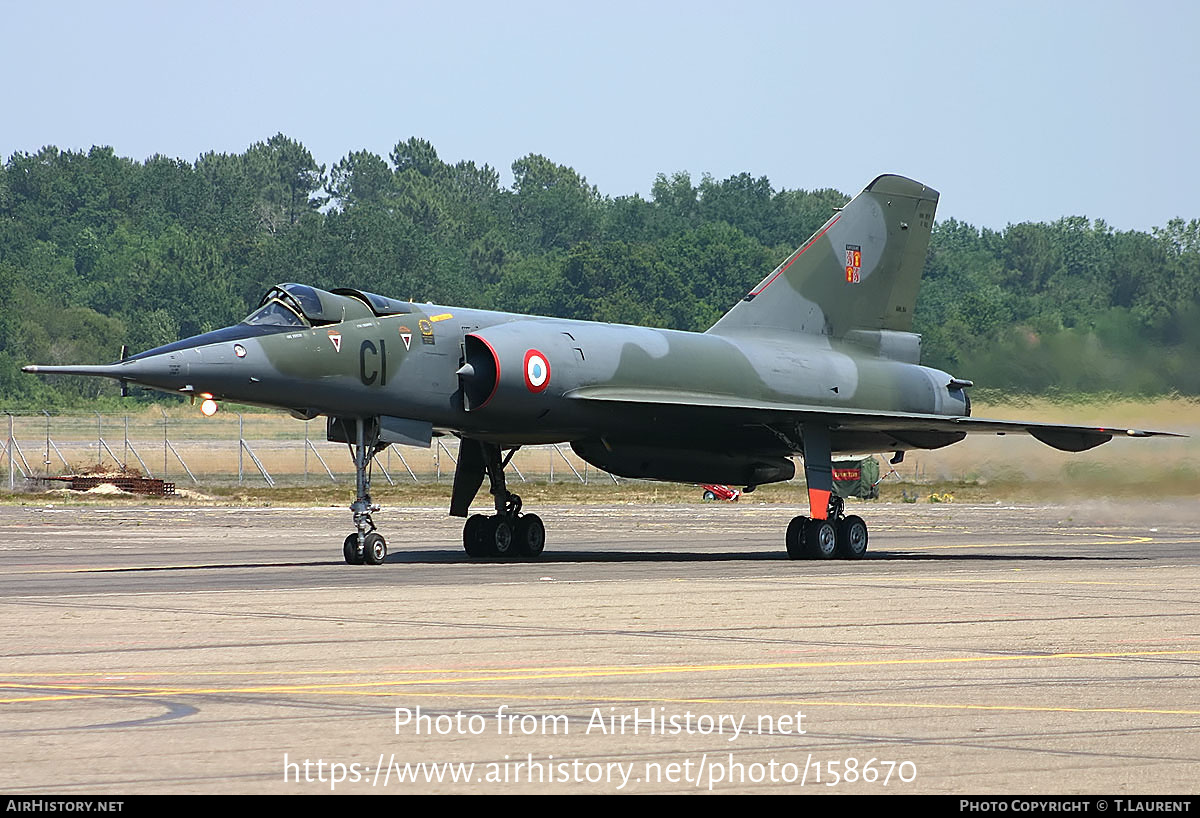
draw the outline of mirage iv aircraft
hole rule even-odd
[[[791,558],[862,558],[868,546],[868,527],[831,492],[833,453],[893,452],[897,463],[908,449],[939,449],[973,433],[1026,433],[1057,449],[1079,452],[1109,441],[1114,435],[1149,436],[1159,432],[970,418],[969,382],[920,364],[920,337],[911,332],[914,307],[939,193],[911,179],[886,174],[874,180],[706,332],[696,333],[409,303],[354,289],[325,291],[291,282],[272,288],[245,321],[101,366],[25,366],[25,372],[104,376],[169,392],[285,409],[302,419],[326,416],[328,440],[348,443],[356,468],[355,531],[345,538],[343,557],[351,564],[382,564],[388,547],[373,520],[370,478],[373,457],[391,443],[429,447],[434,435],[454,434],[462,440],[448,513],[464,518],[487,476],[496,513],[468,517],[462,534],[467,555],[536,557],[545,547],[545,525],[506,487],[505,468],[521,445],[567,442],[586,461],[614,475],[698,484],[713,483],[753,487],[794,477],[794,455],[803,459],[810,514],[791,519],[784,542]]]

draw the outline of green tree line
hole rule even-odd
[[[326,288],[349,286],[420,301],[703,331],[850,198],[837,190],[774,190],[767,179],[744,173],[722,180],[679,173],[657,175],[649,196],[606,196],[572,168],[533,153],[512,163],[513,185],[502,186],[496,169],[468,161],[444,163],[430,142],[415,137],[398,143],[386,158],[364,150],[350,153],[328,170],[300,143],[280,133],[237,154],[206,153],[193,162],[158,155],[141,162],[117,156],[111,148],[12,154],[0,169],[0,406],[66,406],[116,395],[116,385],[99,379],[25,377],[21,364],[113,361],[122,343],[136,351],[237,322],[275,282],[298,281]],[[1150,233],[1115,230],[1104,223],[1071,216],[1051,223],[1019,223],[996,232],[948,219],[935,225],[914,327],[924,336],[924,360],[994,390],[1036,394],[1094,392],[1200,395],[1200,221],[1176,219]]]

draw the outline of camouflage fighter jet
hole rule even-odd
[[[468,555],[537,557],[545,545],[545,525],[506,487],[505,468],[521,445],[567,442],[586,461],[617,476],[753,487],[794,477],[793,455],[803,458],[810,513],[790,520],[784,542],[791,558],[863,558],[869,529],[831,493],[833,453],[893,452],[897,463],[906,450],[943,448],[973,433],[1026,433],[1057,449],[1081,452],[1121,435],[1145,437],[1159,432],[972,418],[967,381],[919,364],[921,338],[912,332],[912,316],[939,194],[918,182],[892,174],[876,178],[705,333],[696,333],[418,304],[347,288],[329,292],[291,282],[270,289],[254,312],[239,324],[162,346],[105,366],[25,366],[27,372],[102,376],[178,394],[283,408],[302,419],[326,416],[328,439],[349,444],[356,469],[355,529],[343,542],[347,563],[382,564],[388,548],[373,519],[369,469],[375,455],[392,443],[428,447],[435,435],[454,434],[461,439],[449,514],[465,518],[486,476],[496,513],[468,517],[462,538]]]

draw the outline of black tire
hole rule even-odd
[[[805,548],[805,539],[806,529],[809,518],[802,516],[796,516],[789,523],[785,537],[785,542],[788,555],[790,559],[803,559],[808,557]]]
[[[868,539],[868,531],[865,522],[859,517],[854,514],[843,519],[838,525],[837,538],[837,555],[844,559],[861,559],[867,551]]]
[[[715,501],[716,497],[715,493],[709,490],[706,490],[703,495],[703,501]]]
[[[807,523],[805,531],[805,548],[810,558],[824,560],[834,558],[837,547],[837,529],[833,522],[827,519],[825,520],[811,520]]]
[[[512,556],[514,543],[513,530],[507,520],[501,517],[493,517],[488,519],[486,530],[486,540],[491,556],[506,557]]]
[[[543,552],[545,544],[545,531],[544,522],[535,514],[527,514],[519,518],[516,525],[514,535],[514,547],[517,554],[524,557],[536,558]]]
[[[363,556],[363,563],[371,565],[380,565],[384,563],[387,555],[387,547],[385,538],[376,532],[371,532],[364,537]]]
[[[359,565],[363,564],[363,557],[358,548],[358,533],[352,533],[345,538],[343,552],[346,564]]]
[[[469,557],[486,557],[490,553],[485,539],[488,516],[477,514],[468,518],[463,530],[463,539],[464,549]]]

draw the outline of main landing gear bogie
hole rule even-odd
[[[545,545],[545,526],[537,514],[524,514],[514,517],[510,516],[474,514],[468,519],[463,531],[464,549],[469,556],[476,558],[499,557],[535,558],[541,554]]]
[[[513,447],[505,453],[498,444],[463,438],[456,469],[454,495],[451,505],[451,514],[467,517],[463,532],[464,551],[472,558],[502,558],[535,559],[544,551],[546,538],[545,525],[536,514],[522,513],[522,501],[519,495],[508,491],[504,471],[519,447]],[[476,514],[468,516],[469,507],[486,475],[489,481],[489,492],[493,497],[495,515]]]
[[[852,560],[861,559],[866,553],[868,541],[868,530],[864,521],[856,515],[844,515],[842,499],[833,497],[827,518],[822,520],[812,519],[806,516],[797,516],[790,521],[785,538],[786,549],[790,558],[826,560],[836,558]]]

